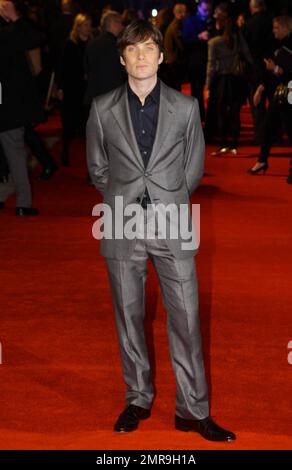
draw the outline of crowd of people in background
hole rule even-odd
[[[0,108],[0,183],[7,182],[9,172],[15,182],[17,215],[37,215],[38,211],[32,208],[31,193],[26,163],[26,151],[28,147],[42,167],[39,180],[50,179],[59,167],[36,129],[38,124],[45,121],[52,106],[60,108],[62,125],[62,148],[60,158],[61,165],[70,166],[70,145],[77,132],[83,137],[92,99],[117,87],[127,81],[117,48],[117,38],[125,26],[146,12],[132,7],[117,12],[109,3],[100,12],[97,7],[99,2],[77,2],[73,0],[61,0],[59,5],[38,0],[14,3],[5,0],[0,7],[0,81],[2,88],[2,104]],[[280,139],[285,131],[292,144],[292,105],[287,101],[292,78],[292,20],[290,10],[273,11],[266,8],[265,0],[249,0],[247,10],[234,12],[233,3],[208,0],[199,0],[189,9],[190,2],[165,2],[169,5],[149,15],[149,20],[160,30],[164,38],[164,62],[160,65],[159,76],[167,85],[181,91],[184,84],[189,83],[192,96],[198,99],[206,141],[210,143],[219,142],[219,146],[212,156],[237,155],[240,135],[240,114],[242,106],[249,103],[252,114],[254,130],[254,143],[260,147],[258,161],[247,172],[257,174],[268,170],[268,159],[273,144]],[[286,182],[292,184],[292,165]]]

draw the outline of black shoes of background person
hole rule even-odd
[[[151,413],[151,410],[147,409],[134,405],[129,405],[120,415],[117,421],[114,426],[114,431],[120,433],[125,433],[133,431],[137,429],[139,424],[139,420],[144,420],[150,417]]]
[[[33,216],[37,216],[39,215],[39,211],[37,208],[27,207],[16,207],[16,216],[21,217]]]
[[[39,211],[37,208],[27,207],[16,207],[15,212],[16,216],[20,217],[31,216],[37,216],[39,215]],[[6,208],[5,207],[5,203],[2,201],[0,201],[0,209]]]
[[[4,183],[4,184],[8,183],[9,177],[9,175],[5,175],[3,173],[0,177],[0,183]]]
[[[187,432],[191,431],[199,433],[201,436],[207,440],[221,442],[231,442],[236,440],[236,435],[232,432],[224,429],[216,424],[210,417],[200,420],[185,419],[175,415],[175,428],[180,431]]]
[[[41,174],[37,176],[37,180],[42,181],[44,181],[50,179],[55,172],[57,171],[58,167],[59,166],[55,165],[49,168],[45,168]]]
[[[216,424],[210,417],[200,420],[185,419],[175,415],[175,429],[186,432],[193,431],[198,433],[207,440],[221,442],[231,442],[236,440],[236,435],[230,431],[225,430]],[[140,420],[144,420],[150,417],[151,413],[151,409],[147,409],[134,405],[129,405],[120,415],[114,426],[114,431],[120,433],[132,432],[138,428]]]

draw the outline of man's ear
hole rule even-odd
[[[158,63],[161,64],[162,63],[164,58],[164,54],[161,52],[160,54]]]
[[[123,66],[125,66],[126,65],[124,60],[122,56],[120,56],[120,61]]]

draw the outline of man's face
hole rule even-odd
[[[199,5],[198,10],[198,11],[202,19],[205,20],[210,16],[211,12],[211,4],[206,2],[207,3],[203,2]]]
[[[289,31],[283,26],[279,23],[275,21],[274,20],[273,27],[273,33],[275,37],[277,40],[281,40],[285,38],[288,35]]]
[[[116,37],[120,34],[123,29],[124,29],[122,21],[122,18],[118,19],[113,20],[112,29],[113,27],[113,32]]]
[[[129,45],[125,48],[123,53],[123,57],[120,58],[122,65],[124,65],[129,76],[136,79],[140,80],[144,80],[153,77],[157,72],[159,64],[163,61],[163,54],[159,52],[159,49],[156,43],[150,38],[148,40],[131,45]]]
[[[187,10],[186,5],[182,4],[176,4],[173,11],[175,19],[179,20],[183,20],[185,17],[187,13]]]

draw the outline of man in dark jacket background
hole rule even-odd
[[[191,86],[191,94],[198,99],[200,110],[201,120],[205,122],[205,114],[203,92],[206,79],[206,73],[208,54],[208,41],[210,37],[210,33],[212,26],[212,2],[209,0],[200,0],[198,6],[196,14],[185,18],[182,31],[182,39],[187,55],[187,64],[188,76]]]
[[[271,56],[274,46],[274,41],[272,31],[272,20],[271,16],[266,10],[266,5],[264,0],[250,0],[249,7],[251,15],[247,20],[243,28],[243,33],[252,56],[254,64],[254,76],[252,82],[250,85],[250,102],[254,125],[255,133],[255,141],[259,143],[261,135],[261,127],[266,115],[266,101],[267,95],[263,94],[261,101],[258,107],[253,106],[253,96],[258,86],[261,82],[265,73],[265,64],[264,59]]]
[[[117,12],[109,10],[101,20],[101,25],[102,33],[88,44],[85,55],[85,70],[87,78],[87,89],[85,95],[85,103],[89,106],[95,96],[105,93],[119,86],[126,81],[126,76],[121,65],[117,47],[117,37],[123,28],[121,15]]]
[[[24,126],[42,120],[42,110],[29,67],[25,51],[37,47],[39,43],[39,36],[18,13],[13,3],[9,1],[3,1],[0,6],[0,76],[1,92],[0,97],[1,101],[0,108],[0,142],[8,162],[10,172],[15,185],[16,195],[16,215],[20,216],[33,215],[38,215],[38,210],[32,207],[32,198],[26,162],[26,153],[24,143]],[[0,206],[5,206],[2,201]]]

